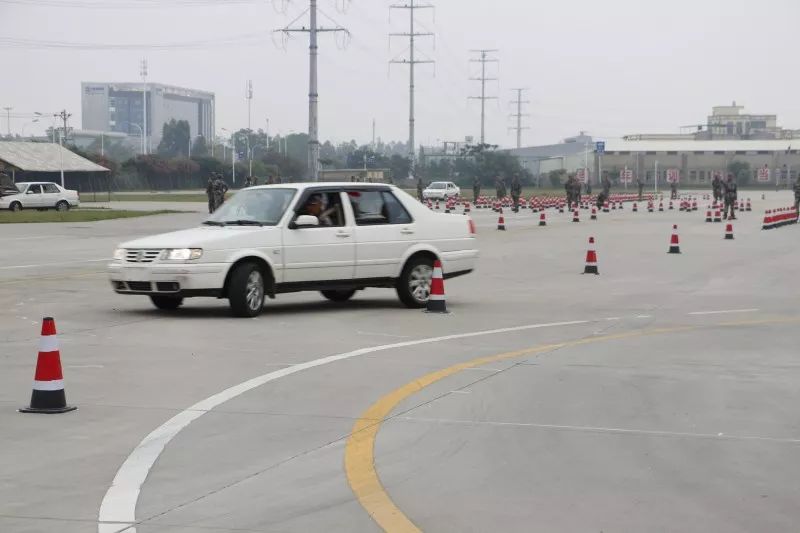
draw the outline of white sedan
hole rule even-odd
[[[454,198],[460,196],[460,189],[454,182],[432,182],[423,192],[423,199],[442,200],[446,200],[449,198]]]
[[[228,299],[234,316],[253,317],[261,312],[265,296],[273,298],[278,294],[301,291],[320,291],[324,297],[334,301],[347,301],[358,291],[368,287],[394,288],[405,306],[416,308],[426,306],[429,294],[433,263],[437,258],[442,262],[445,278],[467,274],[474,269],[478,254],[473,221],[468,216],[439,214],[431,211],[402,190],[390,185],[358,183],[288,184],[253,187],[240,191],[197,228],[143,238],[120,245],[109,268],[111,285],[118,294],[147,295],[159,309],[177,309],[187,297],[204,296]]]
[[[66,211],[73,207],[78,207],[80,203],[77,191],[65,189],[56,183],[48,182],[19,182],[15,184],[18,194],[7,194],[0,196],[0,209],[7,209],[13,211],[19,211],[23,209],[55,209],[59,211]]]

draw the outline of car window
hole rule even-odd
[[[27,193],[41,194],[42,190],[41,185],[38,184],[34,184],[29,186],[26,192]]]
[[[353,209],[357,226],[388,224],[402,224],[412,222],[412,218],[402,204],[390,191],[349,191],[348,195]]]
[[[48,183],[43,185],[44,189],[44,193],[58,193],[60,192],[57,186],[56,185],[51,183]]]
[[[298,210],[295,218],[302,215],[309,215],[316,216],[320,222],[319,227],[340,227],[345,225],[345,219],[340,192],[313,192],[304,200]]]
[[[428,187],[431,189],[443,189],[446,187],[444,183],[438,182],[434,182]]]

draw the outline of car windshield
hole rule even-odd
[[[279,222],[296,192],[296,189],[286,188],[265,188],[263,189],[245,189],[238,192],[229,199],[210,216],[206,219],[205,224],[210,225],[241,225],[254,224],[274,226]]]
[[[15,184],[15,185],[17,189],[20,193],[24,191],[24,190],[27,185],[27,184],[22,183],[24,184]]]
[[[442,182],[435,182],[431,184],[429,188],[432,189],[444,189],[447,187],[446,183]]]

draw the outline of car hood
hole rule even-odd
[[[9,189],[4,189],[0,188],[0,201],[9,201],[12,199],[17,198],[22,196],[16,188],[13,191]]]
[[[150,236],[126,242],[120,245],[120,248],[202,248],[206,250],[223,249],[252,246],[254,232],[260,234],[258,246],[280,245],[280,233],[275,226],[228,226],[224,227],[214,226],[201,226],[201,227]]]

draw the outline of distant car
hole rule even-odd
[[[13,211],[19,211],[23,209],[55,209],[59,211],[66,211],[73,207],[77,207],[80,205],[78,192],[72,190],[64,189],[60,185],[50,182],[19,182],[15,184],[17,192],[9,195],[7,190],[0,198],[0,209],[7,209]]]
[[[474,223],[468,216],[434,213],[402,190],[390,185],[359,183],[331,183],[327,184],[288,184],[251,187],[238,192],[197,228],[143,238],[120,245],[109,268],[111,286],[118,294],[147,295],[159,309],[177,309],[187,297],[204,296],[228,299],[234,316],[253,317],[261,313],[265,296],[302,291],[320,291],[327,299],[339,302],[348,301],[357,291],[370,287],[394,288],[405,306],[416,308],[425,306],[429,296],[434,260],[441,260],[446,279],[473,271],[478,256]]]
[[[458,197],[460,194],[460,189],[452,182],[432,182],[423,192],[423,199],[441,200],[445,200],[449,198]]]

